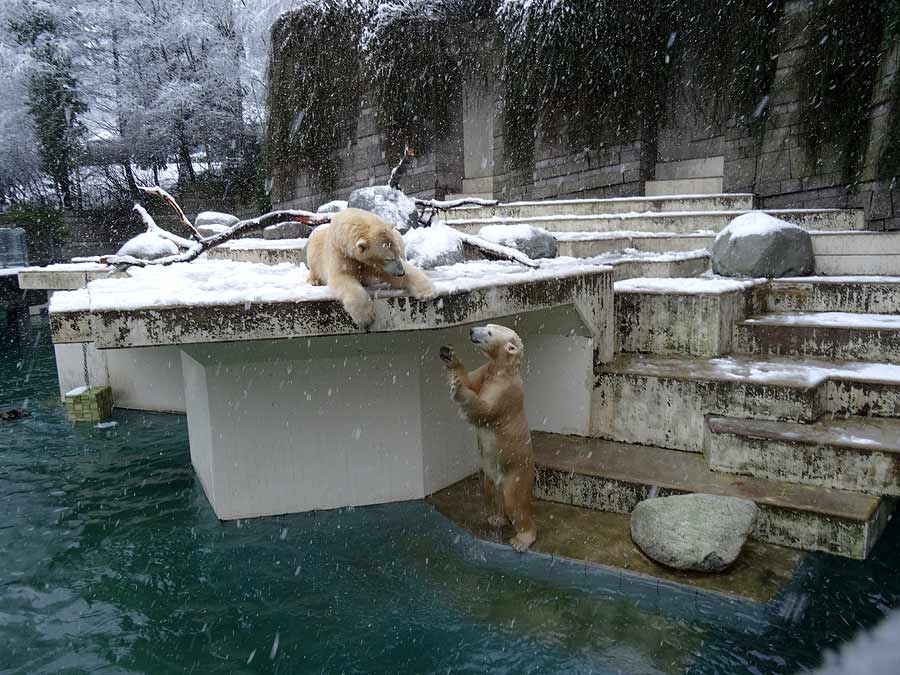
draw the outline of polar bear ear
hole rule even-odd
[[[519,346],[513,342],[508,342],[506,345],[506,351],[510,354],[517,354],[520,350]]]
[[[369,244],[367,240],[363,238],[359,238],[356,243],[356,250],[360,253],[364,253],[369,249]]]

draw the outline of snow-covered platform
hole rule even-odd
[[[613,357],[613,269],[563,258],[535,270],[504,262],[472,262],[432,271],[437,297],[419,301],[387,288],[373,291],[377,316],[370,332],[360,332],[326,288],[308,286],[306,267],[207,260],[164,268],[132,269],[126,278],[96,280],[83,289],[53,295],[50,313],[53,340],[59,345],[93,341],[102,353],[164,347],[180,351],[192,462],[218,517],[228,519],[420,498],[476,472],[479,463],[475,440],[449,400],[438,348],[451,342],[473,367],[482,360],[469,346],[468,326],[488,321],[510,325],[523,336],[527,352],[526,401],[532,428],[566,434],[589,433],[594,370]]]

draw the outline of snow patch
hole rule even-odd
[[[783,230],[802,230],[802,228],[786,221],[781,220],[761,211],[752,211],[736,217],[716,235],[716,242],[726,236],[736,239],[749,236],[760,236],[774,233]]]
[[[178,254],[180,250],[175,243],[152,232],[144,232],[127,241],[118,251],[116,255],[123,256],[132,256],[136,258],[150,260]]]
[[[72,397],[81,395],[88,391],[88,386],[81,386],[73,389],[65,393],[64,397]]]
[[[720,294],[743,290],[765,282],[767,280],[740,280],[697,277],[693,278],[636,278],[615,282],[614,287],[614,292],[634,292],[660,294],[690,295],[697,294]]]
[[[748,324],[772,326],[797,326],[864,329],[900,330],[900,316],[889,314],[874,314],[839,312],[787,312],[746,319],[743,323]]]

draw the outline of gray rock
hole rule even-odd
[[[460,263],[466,261],[465,248],[462,239],[457,231],[445,225],[439,224],[410,230],[403,235],[406,257],[411,263],[422,269],[432,269],[439,266]]]
[[[810,233],[797,226],[760,212],[752,212],[737,217],[718,234],[712,247],[711,260],[713,272],[720,275],[735,277],[758,277],[774,278],[786,276],[804,276],[813,274],[815,263]]]
[[[14,228],[0,228],[0,268],[27,266],[28,262],[28,254],[26,233],[23,228]]]
[[[204,237],[208,237],[223,233],[229,230],[231,227],[221,224],[213,223],[211,224],[206,224],[198,226],[195,226],[200,235]]]
[[[418,227],[418,211],[414,201],[399,190],[386,186],[372,186],[354,190],[351,194],[348,201],[348,207],[366,210],[376,214],[388,223],[392,223],[398,231],[403,232]]]
[[[752,531],[758,514],[758,508],[752,501],[738,498],[703,494],[690,494],[650,499],[639,503],[631,513],[631,538],[645,554],[656,562],[678,569],[706,572],[722,571],[736,560],[747,538]]]
[[[547,258],[557,258],[558,250],[557,240],[546,230],[528,225],[517,224],[515,225],[490,225],[481,228],[477,236],[481,238],[494,243],[517,249],[532,259]]]
[[[198,214],[195,219],[194,225],[198,230],[202,226],[214,224],[223,225],[230,227],[239,222],[239,218],[230,214],[212,211],[205,211]]]
[[[308,238],[313,228],[309,225],[302,223],[290,221],[286,221],[274,225],[268,226],[263,229],[263,238],[271,240],[283,239]]]
[[[333,200],[319,206],[316,213],[335,213],[348,208],[348,202],[343,200]]]

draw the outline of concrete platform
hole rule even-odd
[[[879,495],[900,496],[900,420],[891,418],[857,417],[844,418],[827,415],[811,424],[779,421],[716,417],[709,418],[704,452],[711,470]]]
[[[649,445],[702,453],[707,415],[813,422],[825,413],[900,417],[900,366],[859,362],[833,362],[809,359],[759,358],[736,356],[710,359],[635,355],[619,355],[615,361],[603,367],[597,377],[593,400],[592,436],[623,442]]]
[[[757,540],[808,550],[818,550],[863,560],[869,554],[888,521],[896,502],[857,493],[719,473],[709,470],[702,456],[651,447],[614,443],[600,440],[535,433],[534,439],[537,474],[535,493],[539,498],[604,511],[628,514],[639,501],[649,497],[696,492],[740,497],[753,500],[760,507],[760,516],[752,536]]]
[[[734,350],[741,353],[768,355],[796,355],[802,357],[822,357],[843,360],[855,359],[896,364],[900,362],[900,315],[835,312],[785,312],[760,315],[737,322],[734,331]]]
[[[594,215],[574,215],[562,214],[543,216],[517,217],[496,217],[481,219],[463,217],[462,211],[454,211],[451,218],[443,218],[442,222],[463,232],[475,234],[485,225],[524,224],[536,226],[551,232],[598,232],[633,231],[683,233],[707,230],[718,232],[736,217],[750,211],[727,211],[665,212],[646,212]],[[808,230],[863,230],[865,226],[863,210],[819,209],[784,209],[761,211],[775,217],[798,225]]]
[[[722,176],[716,177],[688,178],[679,178],[645,181],[645,195],[650,196],[676,195],[682,193],[713,194],[722,193],[724,181]]]
[[[83,288],[90,281],[111,275],[112,270],[109,266],[93,263],[64,263],[38,267],[30,267],[19,270],[18,275],[18,284],[21,289],[37,289],[50,291],[65,290],[73,290]]]
[[[209,250],[206,255],[213,260],[230,260],[241,262],[259,263],[272,265],[286,263],[297,265],[306,263],[306,245],[309,239],[287,239],[275,240],[256,238],[245,238],[230,241],[218,247]]]
[[[535,553],[623,570],[632,573],[679,584],[698,590],[724,594],[761,603],[770,602],[792,577],[803,557],[797,550],[750,540],[745,546],[741,556],[732,567],[720,574],[704,574],[679,571],[661,566],[646,558],[631,540],[628,515],[598,511],[545,500],[535,500],[535,515],[540,535],[531,550]],[[513,533],[507,529],[495,528],[487,524],[480,478],[471,477],[431,495],[427,500],[445,517],[474,536],[487,541],[504,544]]]
[[[527,355],[526,408],[534,428],[586,435],[589,431],[594,370],[613,356],[612,268],[566,262],[534,270],[507,263],[479,263],[456,270],[451,280],[436,273],[437,298],[419,301],[393,290],[375,291],[376,321],[371,332],[359,331],[326,288],[301,284],[305,271],[296,267],[208,261],[177,267],[134,270],[128,278],[96,282],[85,289],[55,295],[50,311],[53,340],[62,348],[89,341],[109,354],[135,353],[145,349],[174,349],[180,352],[192,462],[216,514],[223,520],[421,498],[469,475],[480,465],[474,437],[448,398],[446,376],[438,355],[441,344],[453,343],[472,368],[483,361],[469,345],[468,326],[488,320],[507,324],[522,335]]]

